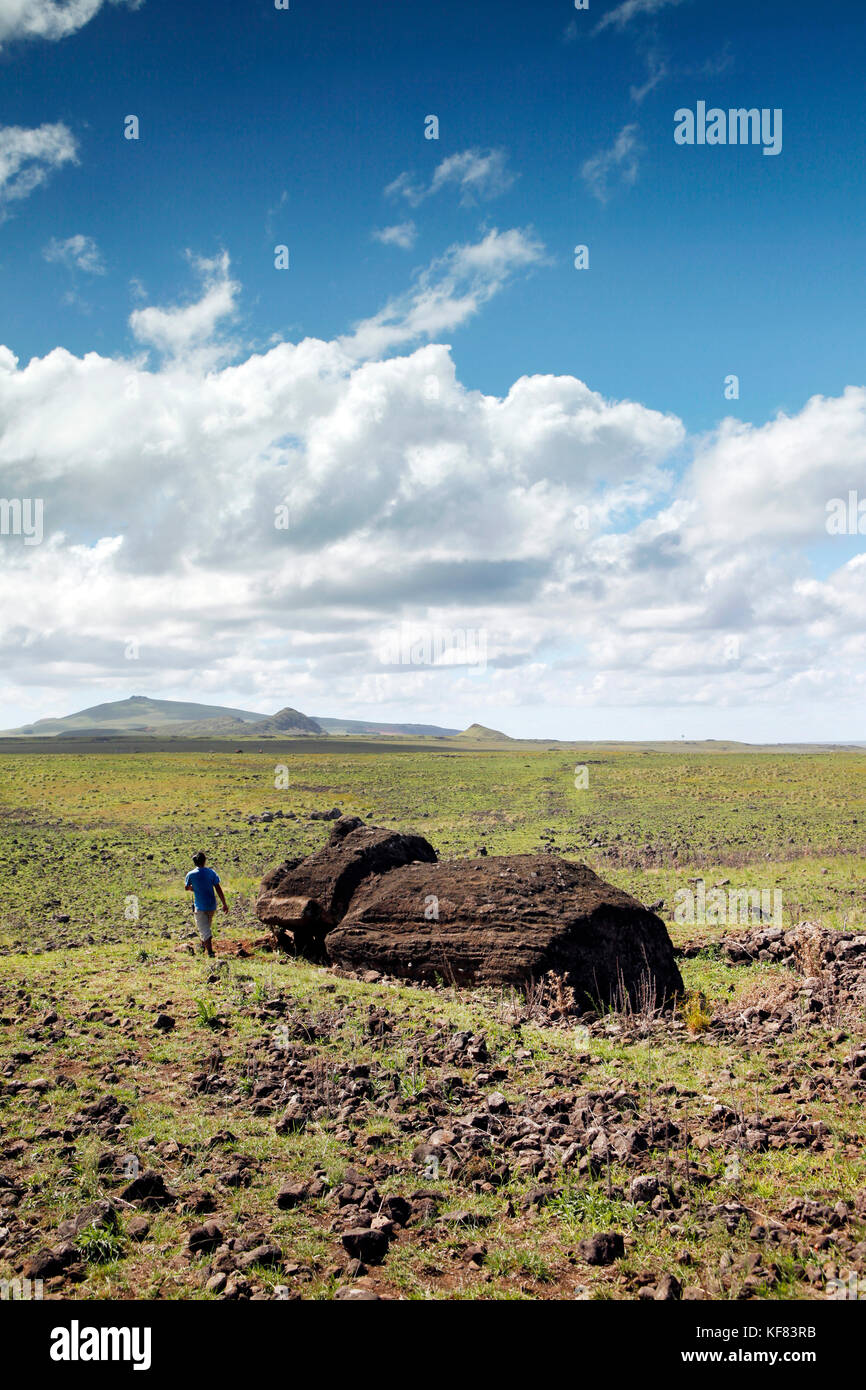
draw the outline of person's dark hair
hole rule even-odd
[[[206,855],[201,851],[197,851],[192,857],[192,861],[198,868],[204,865],[206,861]]]

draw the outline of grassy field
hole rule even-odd
[[[808,920],[846,933],[866,929],[866,753],[616,749],[600,746],[360,751],[356,745],[334,750],[0,754],[0,1278],[15,1278],[42,1247],[58,1247],[60,1223],[108,1199],[118,1214],[92,1218],[45,1276],[45,1292],[88,1297],[334,1297],[349,1285],[408,1298],[826,1298],[829,1278],[865,1269],[864,1089],[849,1083],[850,1057],[866,1036],[863,1016],[805,1017],[796,1028],[755,1038],[730,1024],[748,1007],[768,1013],[800,986],[792,971],[769,960],[733,967],[716,946],[728,928],[674,922],[675,893],[696,879],[782,893],[784,927]],[[426,835],[443,857],[556,849],[633,893],[668,920],[690,998],[678,1018],[646,1022],[612,1016],[576,1030],[537,999],[366,982],[265,952],[251,907],[260,876],[279,860],[319,847],[327,830],[309,812],[331,808]],[[357,1270],[344,1251],[338,1192],[349,1168],[380,1198],[407,1195],[415,1213],[380,1264]],[[233,911],[219,921],[217,965],[192,954],[194,935],[182,878],[200,846],[220,872]],[[478,1124],[469,1159],[436,1172],[414,1154],[419,1141],[490,1109],[488,1099],[527,1134],[499,1142]],[[174,1200],[155,1203],[143,1234],[118,1196],[135,1170],[159,1171]],[[548,1150],[580,1106],[610,1142],[601,1159],[592,1139],[558,1169]],[[578,1243],[603,1230],[623,1233],[626,1253],[607,1266],[586,1264]],[[769,1141],[728,1147],[718,1139],[718,1106],[755,1130],[768,1123]],[[222,1230],[218,1253],[188,1254],[189,1230],[213,1218]],[[301,1123],[277,1126],[295,1074],[307,1109]],[[638,1161],[617,1138],[648,1119],[652,1138]],[[287,1181],[309,1186],[293,1210],[279,1210],[275,1196]],[[634,1175],[660,1179],[656,1203],[633,1198]],[[174,1020],[171,1032],[155,1027],[160,1013]],[[283,817],[249,824],[264,811]],[[243,1253],[268,1251],[246,1266]]]

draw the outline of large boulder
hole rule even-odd
[[[397,832],[385,828],[365,825],[353,817],[343,817],[333,824],[328,844],[304,859],[288,861],[270,872],[262,881],[255,911],[261,921],[271,927],[281,946],[291,945],[299,953],[318,960],[322,957],[325,936],[342,918],[360,884],[373,875],[382,875],[415,861],[436,863],[436,852],[423,836]]]
[[[684,988],[663,921],[626,893],[606,883],[586,867],[546,854],[493,857],[469,861],[412,863],[368,879],[358,887],[341,922],[326,937],[327,957],[345,968],[367,968],[409,979],[469,984],[525,984],[554,971],[572,988],[577,1007],[629,1001],[633,1007],[664,1004]]]

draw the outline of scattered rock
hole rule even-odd
[[[189,1233],[187,1239],[187,1248],[190,1255],[194,1256],[213,1253],[224,1241],[225,1237],[222,1227],[215,1221],[212,1220],[193,1228]]]
[[[119,1219],[116,1207],[107,1199],[100,1199],[85,1208],[74,1217],[61,1221],[58,1227],[58,1235],[62,1241],[73,1241],[78,1234],[87,1227],[103,1230],[110,1230],[116,1227]]]
[[[271,1243],[261,1243],[249,1251],[241,1255],[238,1263],[240,1268],[245,1270],[257,1264],[269,1267],[274,1267],[282,1262],[282,1252],[279,1246]]]
[[[62,1273],[79,1260],[79,1252],[71,1242],[65,1242],[54,1247],[44,1247],[26,1261],[23,1270],[24,1277],[46,1279]]]
[[[625,1255],[623,1235],[615,1231],[596,1234],[581,1241],[578,1246],[578,1255],[587,1264],[599,1266],[605,1266],[613,1263]]]
[[[656,1286],[653,1297],[655,1301],[674,1301],[681,1299],[681,1286],[679,1280],[673,1274],[667,1273],[661,1277]]]
[[[147,1170],[134,1179],[121,1193],[123,1200],[149,1209],[158,1209],[178,1201],[177,1194],[168,1189],[161,1174],[151,1170]]]
[[[277,1195],[277,1207],[282,1210],[290,1210],[299,1205],[306,1200],[309,1194],[308,1183],[291,1183],[284,1186]]]
[[[648,1175],[642,1175],[632,1179],[630,1193],[632,1202],[650,1202],[659,1195],[660,1187],[658,1178]]]
[[[397,1195],[392,1195],[384,1198],[381,1205],[382,1215],[391,1221],[397,1226],[405,1226],[411,1218],[412,1210],[411,1202],[404,1197]]]
[[[387,1234],[382,1230],[370,1228],[355,1228],[343,1233],[341,1239],[344,1248],[349,1255],[365,1264],[372,1265],[381,1263],[387,1253],[389,1242]]]

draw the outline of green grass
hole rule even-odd
[[[159,1160],[152,1146],[175,1140],[185,1152],[166,1174],[178,1191],[216,1188],[220,1211],[240,1230],[258,1222],[308,1274],[297,1284],[306,1299],[333,1299],[340,1246],[331,1208],[322,1199],[286,1214],[274,1206],[279,1186],[324,1170],[331,1182],[371,1154],[394,1164],[379,1190],[397,1194],[430,1183],[410,1166],[416,1136],[400,1126],[409,1109],[435,1093],[441,1126],[463,1108],[452,1077],[472,1072],[424,1062],[425,1044],[441,1026],[485,1033],[491,1057],[510,1071],[498,1088],[517,1109],[528,1087],[558,1093],[550,1075],[584,1054],[582,1088],[662,1094],[671,1084],[688,1093],[695,1140],[712,1099],[796,1116],[805,1106],[800,1094],[773,1095],[780,1074],[807,1081],[854,1045],[819,1027],[753,1049],[718,1039],[711,1026],[718,1012],[783,985],[791,973],[770,963],[731,968],[717,950],[720,927],[670,924],[674,941],[702,940],[701,954],[682,962],[691,1027],[636,1038],[611,1017],[609,1033],[581,1042],[570,1030],[513,1024],[514,992],[366,984],[254,949],[261,930],[251,909],[261,875],[277,861],[318,848],[326,831],[308,812],[329,806],[426,835],[443,855],[525,853],[551,845],[672,916],[674,892],[693,878],[783,891],[785,925],[805,917],[841,929],[865,925],[866,757],[858,753],[698,752],[587,748],[572,752],[523,745],[515,749],[354,754],[294,752],[289,791],[274,790],[278,753],[16,754],[0,757],[0,1064],[19,1080],[49,1079],[47,1091],[0,1095],[2,1139],[28,1141],[17,1214],[50,1243],[58,1222],[99,1197],[117,1195],[98,1163],[105,1146],[93,1133],[58,1139],[82,1105],[109,1092],[127,1107],[131,1121],[115,1147]],[[640,1281],[668,1272],[721,1298],[738,1297],[748,1260],[760,1255],[756,1297],[821,1297],[804,1273],[809,1249],[756,1247],[746,1226],[732,1233],[685,1207],[674,1222],[658,1222],[628,1198],[631,1172],[614,1163],[599,1179],[563,1174],[554,1198],[540,1210],[525,1209],[533,1178],[517,1174],[488,1192],[481,1177],[441,1177],[442,1210],[467,1209],[488,1218],[484,1226],[445,1231],[433,1221],[393,1247],[377,1279],[393,1294],[412,1299],[537,1299],[560,1296],[635,1297]],[[736,1199],[760,1212],[778,1212],[793,1196],[852,1201],[866,1186],[866,1118],[858,1097],[841,1090],[814,1092],[807,1113],[830,1129],[827,1149],[744,1153],[734,1181],[720,1152],[689,1147],[690,1161],[707,1173],[703,1204]],[[341,1063],[385,1062],[376,1082],[375,1108],[345,1141],[337,1121],[277,1136],[272,1117],[253,1113],[257,1047],[283,1024],[322,1068],[323,1087]],[[171,1210],[152,1214],[148,1238],[137,1246],[119,1229],[85,1233],[77,1297],[205,1298],[203,1267],[181,1257],[186,1233],[199,1218]],[[216,946],[244,944],[250,956],[203,960],[182,880],[200,846],[220,872],[232,912],[215,923]],[[189,1089],[188,1078],[218,1046],[244,1100],[239,1106]],[[626,1234],[628,1256],[613,1269],[587,1268],[574,1259],[579,1240],[604,1228]],[[222,1193],[216,1185],[210,1140],[228,1128],[236,1138],[218,1151],[253,1159],[252,1185]],[[364,1027],[369,1006],[386,1007],[395,1025],[384,1046]],[[246,815],[280,809],[298,818],[248,826]],[[51,1010],[60,1016],[63,1034],[55,1039],[39,1022]],[[287,1000],[286,1014],[269,1018],[262,1006],[278,994]],[[284,1280],[278,1270],[251,1276],[265,1290]],[[154,1030],[158,1010],[176,1019],[172,1033]],[[588,789],[574,788],[574,766],[589,767]],[[682,1183],[682,1150],[673,1156],[673,1179]],[[479,1264],[464,1255],[476,1243],[485,1247]]]

